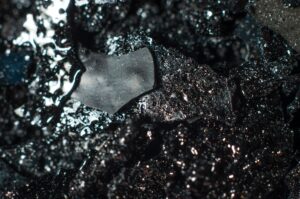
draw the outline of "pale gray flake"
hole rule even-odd
[[[152,89],[154,85],[154,63],[153,58],[150,52],[147,48],[143,48],[134,52],[120,56],[109,56],[99,53],[91,53],[86,56],[81,56],[81,60],[86,68],[86,72],[82,75],[79,86],[72,95],[72,97],[80,101],[85,105],[105,111],[111,114],[116,112],[131,100]]]

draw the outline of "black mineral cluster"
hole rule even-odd
[[[133,198],[148,199],[180,199],[300,199],[300,0],[295,0],[0,0],[0,199],[128,199]]]

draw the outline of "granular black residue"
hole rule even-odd
[[[44,199],[148,198],[203,198],[296,199],[300,197],[300,105],[299,0],[218,0],[214,1],[186,0],[0,0],[0,198],[17,199]]]

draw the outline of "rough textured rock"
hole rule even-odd
[[[49,0],[16,1],[0,0],[0,56],[11,54],[21,56],[22,52],[31,57],[25,81],[18,85],[0,85],[0,198],[148,198],[241,198],[282,199],[299,197],[300,105],[300,75],[299,54],[286,34],[295,34],[294,30],[281,33],[281,28],[289,28],[298,18],[288,18],[298,10],[297,0],[263,1],[223,0],[214,1],[176,0],[89,1]],[[79,50],[82,46],[89,51],[103,53],[113,57],[127,54],[147,47],[152,54],[156,71],[155,88],[127,104],[113,116],[101,110],[89,107],[69,97],[79,83],[84,69]],[[289,23],[275,23],[278,18],[284,19],[286,15]],[[260,13],[256,11],[255,5],[266,10]],[[278,30],[267,24],[271,19]],[[276,16],[272,12],[277,10],[284,10]],[[266,6],[260,7],[264,2],[268,2]],[[266,17],[270,13],[272,18]]]
[[[287,179],[287,184],[289,188],[290,191],[289,198],[294,199],[295,199],[300,197],[299,189],[300,191],[300,176],[299,165],[297,165],[288,175],[286,181]]]
[[[119,21],[125,18],[130,8],[131,0],[108,0],[106,1],[100,0],[82,1],[78,0],[75,1],[74,16],[74,20],[75,24],[86,31],[91,32],[97,32],[110,25],[115,22]]]
[[[154,54],[157,58],[159,79],[158,88],[153,92],[140,98],[137,105],[136,112],[149,117],[155,121],[166,122],[184,120],[192,120],[201,117],[210,117],[225,122],[229,122],[233,120],[232,108],[231,93],[227,80],[219,76],[206,65],[200,65],[190,58],[181,55],[173,50],[168,50],[162,47],[155,49]]]

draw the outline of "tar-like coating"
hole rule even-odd
[[[298,9],[297,0],[257,1],[258,8],[266,11],[257,14],[254,1],[238,0],[200,1],[192,0],[95,0],[91,1],[81,0],[23,0],[0,0],[0,55],[26,52],[32,62],[28,70],[28,75],[22,85],[0,85],[0,198],[82,198],[86,199],[105,198],[197,198],[205,199],[226,198],[299,199],[300,115],[300,75],[299,53],[287,35],[295,34],[289,28],[299,18],[288,18]],[[108,114],[102,110],[89,107],[72,98],[72,93],[79,84],[85,67],[79,51],[82,47],[92,52],[103,53],[110,56],[127,55],[144,48],[150,49],[155,69],[155,88],[144,95],[135,98],[113,115]],[[276,25],[276,20],[286,15],[289,23]],[[274,16],[273,10],[285,11]],[[99,56],[92,56],[90,61],[97,61]],[[270,18],[275,20],[269,26]],[[102,88],[94,88],[98,93]],[[269,12],[273,17],[266,17]],[[261,6],[267,1],[267,6]]]

